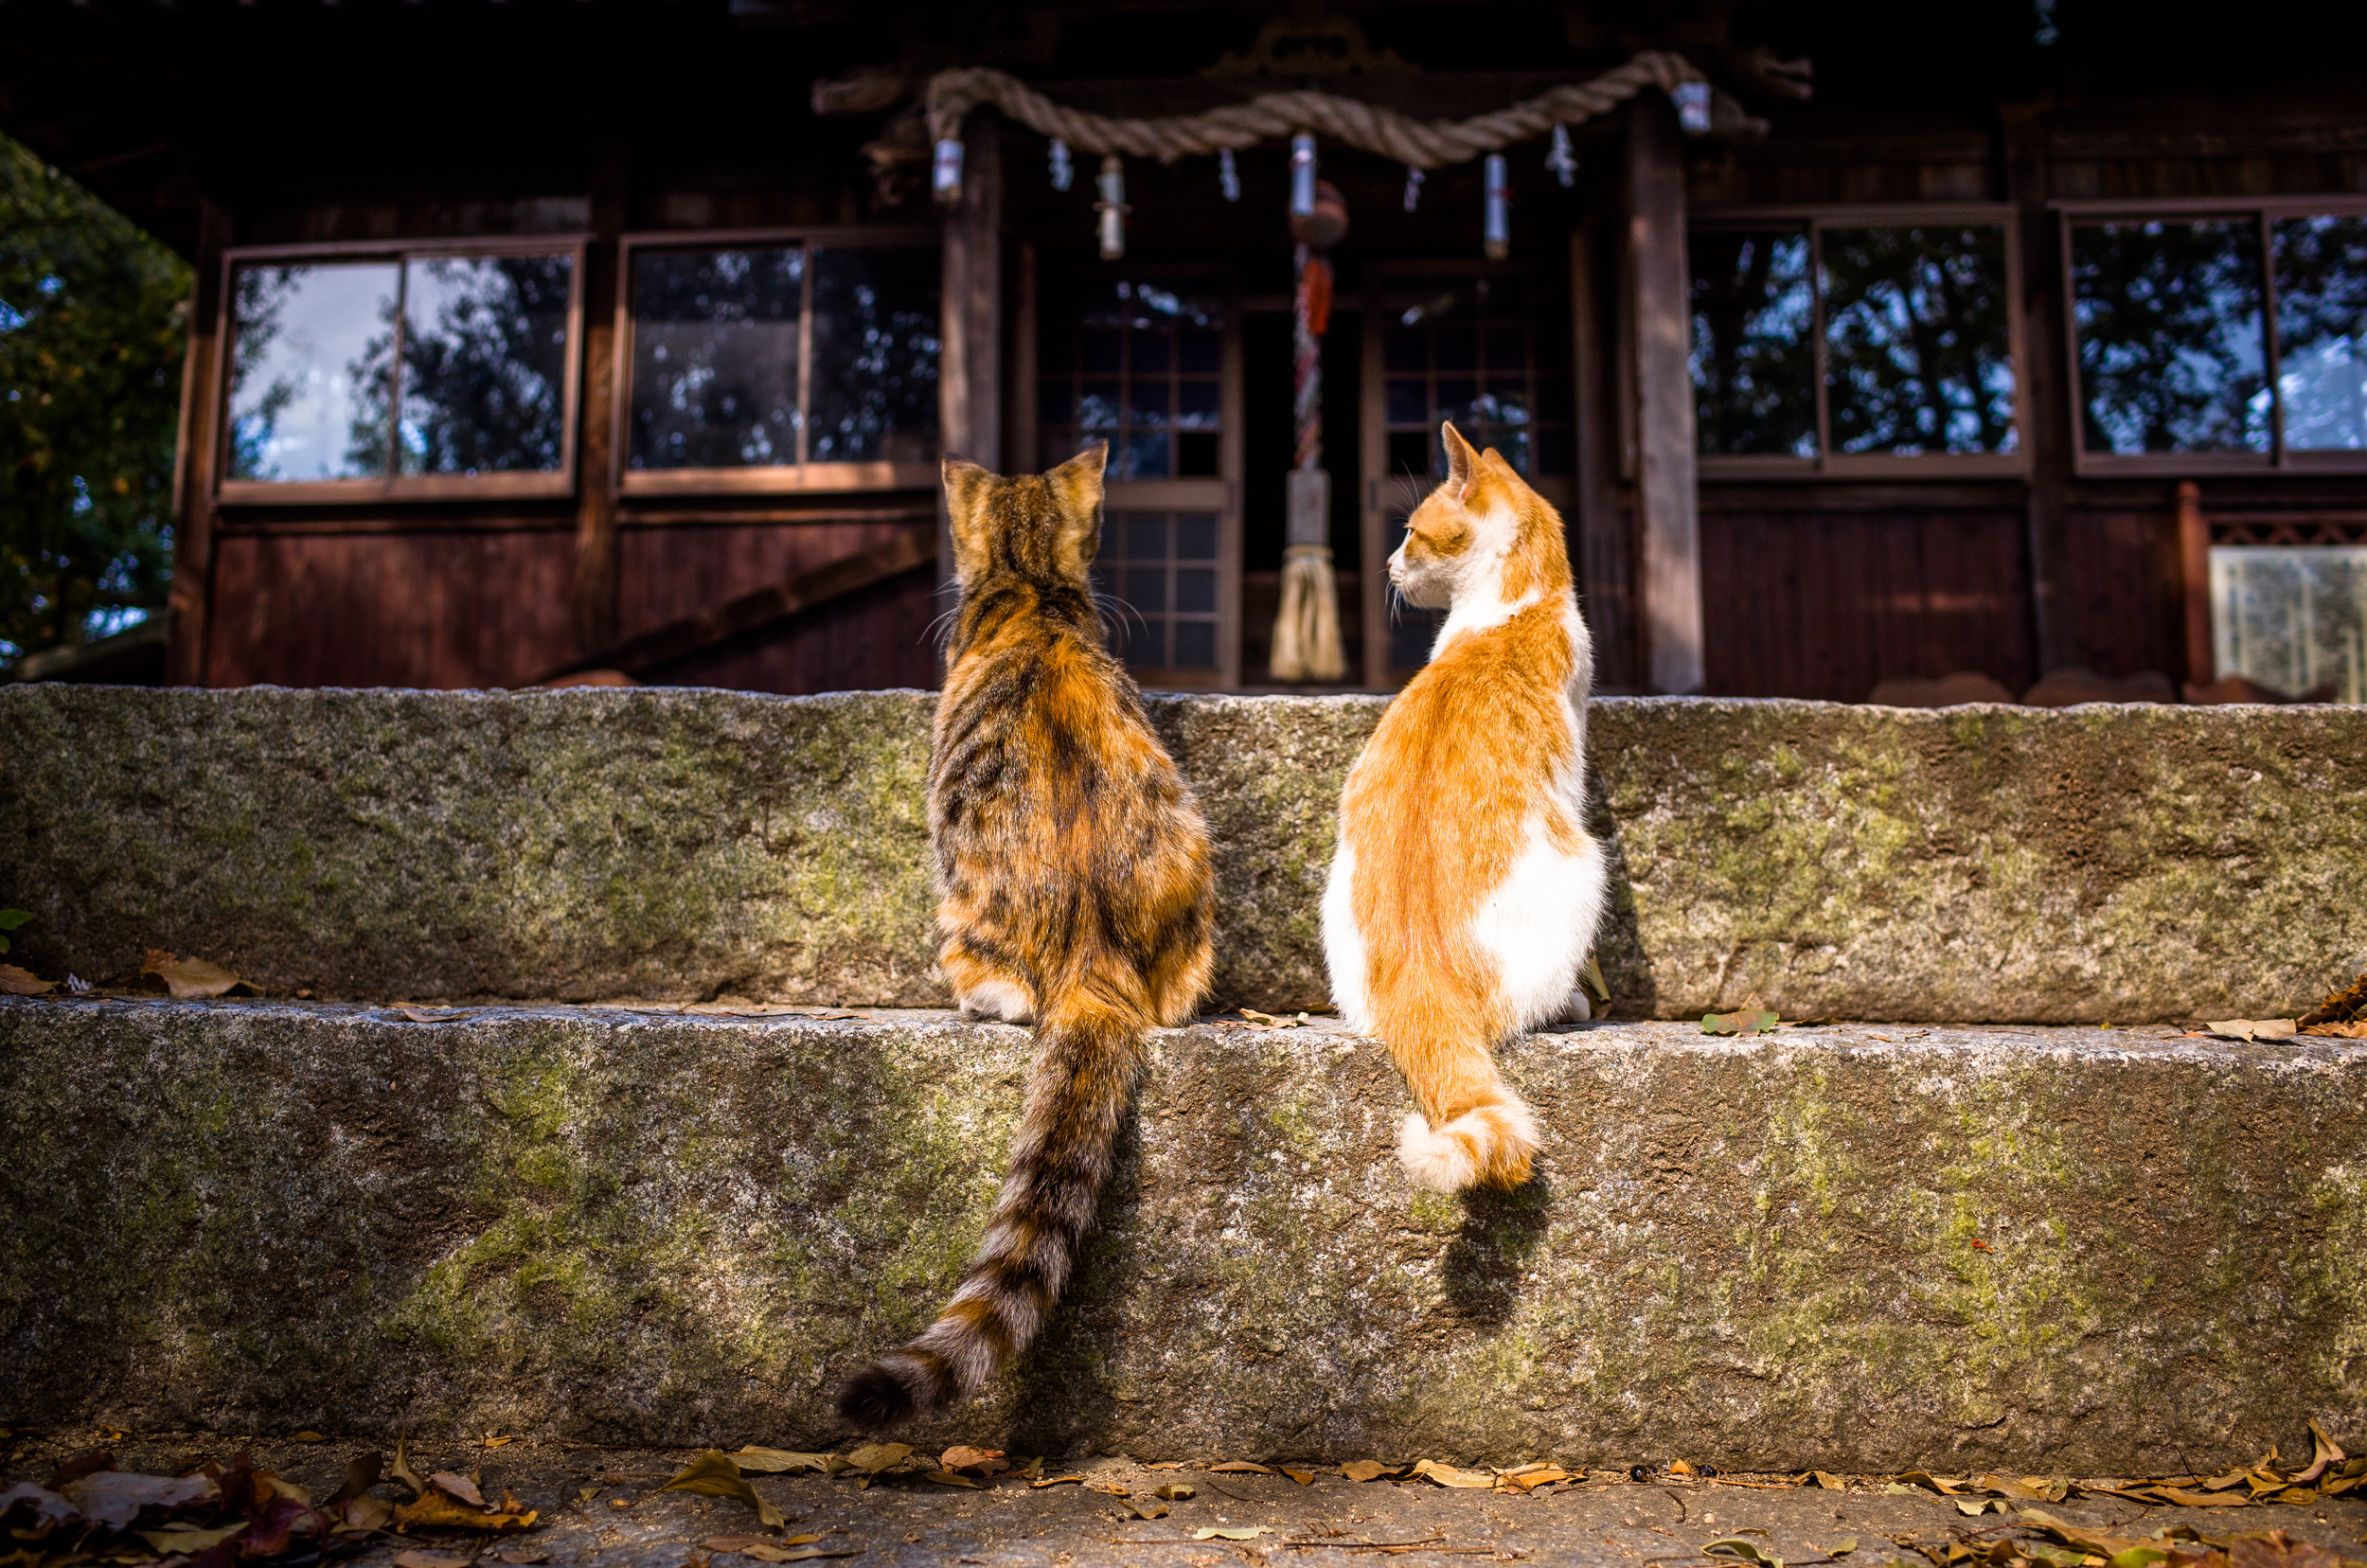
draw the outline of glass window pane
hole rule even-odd
[[[813,461],[934,461],[938,449],[939,252],[933,248],[863,247],[815,250],[809,457]]]
[[[1130,423],[1139,428],[1164,428],[1169,421],[1169,383],[1162,378],[1148,381],[1136,380],[1130,383]]]
[[[2367,546],[2213,546],[2208,556],[2216,667],[2221,674],[2239,673],[2297,698],[2367,704]]]
[[[2073,229],[2073,312],[2084,401],[2082,431],[2086,450],[2101,453],[2269,451],[2269,397],[2264,369],[2261,289],[2256,227],[2248,220],[2082,224]]]
[[[1217,573],[1210,568],[1178,569],[1175,575],[1175,611],[1182,613],[1214,613],[1217,607]]]
[[[1219,330],[1196,328],[1188,328],[1179,330],[1181,368],[1187,373],[1212,374],[1221,370],[1222,333]]]
[[[1180,621],[1173,624],[1175,668],[1215,668],[1218,664],[1216,650],[1216,627],[1212,621]]]
[[[1117,374],[1122,368],[1122,333],[1113,330],[1095,329],[1081,332],[1081,369],[1087,373]]]
[[[1214,431],[1219,429],[1221,422],[1220,387],[1215,381],[1183,381],[1178,383],[1178,426],[1188,430]]]
[[[1127,520],[1127,554],[1130,559],[1138,561],[1163,561],[1166,558],[1167,522],[1166,513],[1151,512],[1129,514]]]
[[[1477,333],[1472,328],[1449,326],[1436,329],[1432,332],[1436,367],[1440,372],[1458,371],[1468,372],[1476,368],[1477,355]]]
[[[407,262],[399,458],[402,474],[439,474],[557,471],[561,467],[572,256],[439,258]]]
[[[1108,473],[1110,479],[1155,479],[1171,477],[1168,437],[1163,434],[1137,434],[1128,437],[1114,457]]]
[[[228,396],[228,474],[233,479],[297,481],[385,476],[400,270],[392,261],[240,267],[234,281],[234,332]]]
[[[2295,450],[2360,450],[2367,447],[2367,217],[2313,217],[2277,221],[2272,226],[2280,354],[2279,380],[2286,447]]]
[[[1131,370],[1135,375],[1153,374],[1165,375],[1169,369],[1172,357],[1168,329],[1160,327],[1137,330],[1131,333]]]
[[[1392,327],[1384,331],[1384,366],[1387,371],[1405,373],[1419,373],[1426,370],[1426,334],[1418,330],[1398,327]]]
[[[1815,456],[1814,316],[1807,236],[1797,231],[1700,231],[1690,236],[1692,335],[1691,371],[1696,392],[1699,450],[1705,454]]]
[[[1077,421],[1081,429],[1091,431],[1115,430],[1121,422],[1120,396],[1123,383],[1115,381],[1095,381],[1082,383],[1077,411]]]
[[[2014,375],[2010,353],[2004,230],[2001,225],[1934,226],[1824,230],[1822,238],[1826,300],[1828,410],[1833,446],[1843,453],[1932,454],[2002,453],[2015,451]]]
[[[1163,564],[1147,567],[1129,566],[1123,574],[1122,597],[1136,610],[1148,613],[1164,612],[1166,608],[1167,570]]]
[[[1524,373],[1528,333],[1521,328],[1494,327],[1485,331],[1483,346],[1486,367],[1494,377],[1519,376]]]
[[[805,259],[802,248],[638,253],[632,260],[632,363],[630,400],[629,467],[637,470],[762,467],[796,464],[799,337]]]
[[[1395,426],[1418,426],[1430,423],[1427,387],[1423,381],[1411,378],[1391,378],[1387,383],[1385,413],[1386,423]]]
[[[1175,558],[1184,561],[1214,560],[1218,553],[1218,518],[1212,513],[1182,513],[1175,519]]]

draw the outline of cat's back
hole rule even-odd
[[[1510,796],[1526,797],[1569,763],[1578,740],[1577,717],[1567,689],[1579,656],[1572,631],[1576,612],[1567,597],[1548,597],[1494,624],[1452,636],[1390,704],[1353,771],[1343,810],[1352,812],[1378,792],[1414,796],[1432,803],[1469,801],[1474,808]]]

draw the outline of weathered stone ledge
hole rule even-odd
[[[1043,1341],[980,1405],[914,1435],[1036,1452],[1707,1459],[1732,1469],[1962,1467],[2153,1474],[2288,1437],[2305,1415],[2358,1434],[2367,1415],[2367,1047],[2328,1041],[2253,1046],[2089,1028],[1808,1027],[1738,1042],[1649,1023],[1587,1027],[1517,1042],[1505,1060],[1547,1132],[1540,1179],[1515,1195],[1468,1203],[1411,1192],[1390,1152],[1404,1092],[1382,1054],[1329,1025],[1271,1033],[1210,1025],[1161,1034],[1095,1249]],[[492,1008],[424,1025],[380,1007],[0,999],[0,1421],[359,1433],[525,1431],[598,1440],[815,1446],[845,1439],[827,1410],[834,1379],[933,1313],[983,1225],[1017,1110],[1027,1035],[922,1013],[838,1022],[655,1016],[578,1008]]]
[[[22,686],[0,688],[0,902],[34,911],[18,953],[46,973],[128,980],[151,946],[226,964],[270,993],[375,999],[747,995],[840,1005],[936,1006],[923,797],[931,695],[915,691],[792,698],[663,689],[503,693],[251,689],[217,691]],[[2288,1014],[2367,961],[2367,708],[1975,707],[1921,712],[1803,703],[1632,699],[1594,704],[1595,826],[1614,846],[1616,903],[1601,953],[1623,1016],[1687,1017],[1757,997],[1790,1016],[2090,1022]],[[1341,780],[1383,704],[1379,698],[1158,699],[1154,713],[1212,821],[1221,887],[1216,1001],[1278,1009],[1321,1005],[1326,994],[1316,915]]]

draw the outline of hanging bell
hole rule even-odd
[[[1557,123],[1553,128],[1551,145],[1546,160],[1546,167],[1555,174],[1561,187],[1570,188],[1574,184],[1576,168],[1576,162],[1566,125]]]
[[[1670,90],[1670,97],[1676,108],[1681,128],[1685,134],[1698,135],[1706,134],[1712,129],[1712,93],[1708,82],[1696,80],[1680,82]]]
[[[932,185],[934,197],[938,202],[950,205],[959,202],[963,176],[964,145],[958,138],[942,138],[934,144]]]
[[[1509,251],[1509,193],[1505,159],[1502,153],[1490,153],[1485,160],[1485,182],[1484,246],[1486,258],[1499,261],[1505,259]]]
[[[1049,154],[1049,169],[1052,186],[1056,191],[1066,192],[1073,187],[1074,169],[1071,151],[1063,139],[1055,136],[1050,142]]]
[[[1129,209],[1126,205],[1123,165],[1117,153],[1104,155],[1097,182],[1100,199],[1095,206],[1098,216],[1099,256],[1105,262],[1124,258],[1126,240],[1124,217]]]

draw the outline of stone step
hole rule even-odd
[[[220,962],[271,993],[361,999],[700,997],[724,992],[842,1005],[937,1006],[923,795],[932,697],[914,691],[792,698],[663,689],[501,693],[303,690],[151,690],[39,685],[0,688],[0,902],[34,911],[15,955],[48,976],[131,981],[150,947]],[[2367,708],[1993,707],[1917,711],[1772,701],[1635,699],[1593,705],[1595,825],[1612,847],[1617,900],[1600,952],[1620,1015],[1684,1018],[1756,997],[1789,1016],[2072,1023],[2288,1014],[2356,973],[2367,952]],[[1281,1011],[1326,1001],[1317,915],[1341,778],[1383,705],[1379,698],[1154,699],[1154,718],[1196,788],[1215,835],[1221,899],[1214,1001]]]
[[[2304,1417],[2354,1434],[2367,1420],[2367,1046],[2326,1040],[2255,1046],[2094,1027],[1803,1026],[1736,1042],[1677,1024],[1595,1025],[1515,1042],[1504,1061],[1546,1133],[1539,1179],[1515,1194],[1460,1202],[1409,1190],[1391,1153],[1405,1094],[1384,1054],[1322,1022],[1302,1030],[1204,1025],[1162,1034],[1082,1271],[1040,1344],[975,1406],[900,1435],[1033,1452],[1639,1460],[1677,1453],[1734,1470],[1991,1468],[2095,1474],[2185,1471],[2192,1456],[2297,1449]],[[839,1376],[931,1317],[979,1234],[1012,1135],[1028,1043],[1024,1030],[904,1011],[850,1021],[706,1017],[561,1007],[472,1008],[445,1023],[362,1006],[0,998],[0,1420],[257,1431],[539,1433],[602,1442],[843,1444],[827,1402]]]

